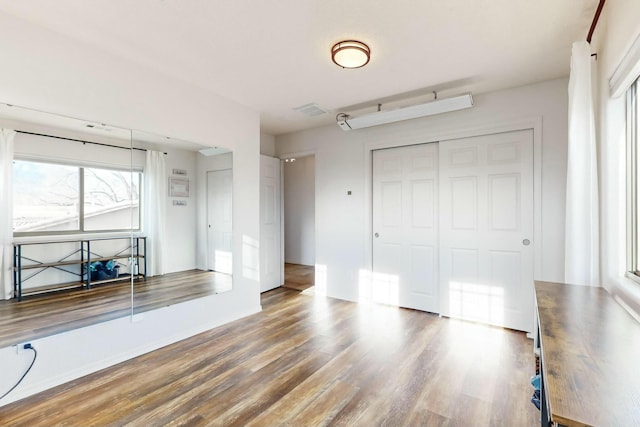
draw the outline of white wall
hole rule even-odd
[[[284,210],[285,262],[312,266],[315,265],[315,156],[297,157],[295,162],[285,162],[283,167],[284,173]]]
[[[349,132],[345,132],[333,125],[276,137],[276,147],[279,157],[284,157],[289,153],[314,152],[316,160],[316,263],[322,271],[322,280],[326,280],[327,295],[350,300],[358,300],[358,271],[369,267],[367,242],[369,230],[367,183],[370,167],[367,163],[366,151],[374,147],[414,144],[440,140],[480,129],[486,130],[498,129],[506,123],[541,121],[542,168],[541,193],[541,241],[533,240],[541,257],[538,261],[540,268],[536,279],[562,281],[564,276],[564,215],[567,145],[567,78],[474,96],[475,106],[471,109]],[[352,190],[352,196],[347,196],[347,190]]]
[[[170,310],[147,313],[142,323],[132,323],[126,320],[95,326],[99,333],[89,333],[69,343],[64,334],[48,338],[39,355],[39,363],[47,369],[38,368],[28,376],[22,386],[1,404],[56,383],[55,379],[67,379],[106,363],[143,353],[157,344],[157,334],[176,340],[210,325],[228,321],[260,310],[258,245],[259,239],[259,113],[184,82],[167,77],[160,72],[135,63],[0,12],[0,55],[2,59],[0,70],[0,101],[20,106],[124,128],[136,129],[205,145],[226,147],[234,151],[233,188],[242,190],[234,193],[234,282],[232,291],[193,301]],[[98,351],[78,351],[79,347]],[[6,388],[7,382],[1,381],[0,388]],[[16,354],[11,349],[4,354]],[[3,355],[3,363],[9,363]]]
[[[168,177],[174,176],[172,172],[174,168],[187,171],[187,175],[179,177],[189,179],[190,194],[188,198],[167,197],[166,216],[167,226],[165,238],[166,245],[164,249],[165,259],[165,273],[196,269],[196,220],[197,208],[201,202],[199,198],[199,188],[200,184],[197,179],[196,157],[200,155],[196,152],[170,148],[164,150],[166,154],[165,160],[166,172]],[[187,206],[173,206],[173,200],[186,200]]]
[[[609,96],[608,81],[632,43],[640,33],[640,3],[636,0],[619,0],[606,3],[601,16],[592,41],[592,52],[598,54],[597,65],[597,82],[596,123],[599,161],[601,242],[601,281],[603,286],[639,317],[640,315],[640,285],[625,278],[626,262],[626,143],[625,136],[626,128],[625,95],[614,99]]]
[[[270,157],[274,157],[276,152],[275,145],[275,137],[272,135],[264,133],[260,133],[260,154],[265,155]]]

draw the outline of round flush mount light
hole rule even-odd
[[[335,64],[343,68],[358,68],[362,67],[368,63],[370,59],[370,50],[368,46],[361,42],[353,40],[347,40],[336,43],[332,48],[331,53],[332,59]]]

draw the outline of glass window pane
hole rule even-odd
[[[75,167],[27,161],[15,160],[13,164],[13,232],[79,231],[79,169]]]
[[[136,172],[91,168],[84,168],[84,231],[139,229],[139,195],[140,173]]]
[[[630,135],[632,139],[631,143],[634,145],[636,154],[635,163],[635,180],[636,186],[635,193],[636,205],[634,206],[635,212],[635,228],[636,234],[633,243],[635,250],[636,259],[635,260],[635,273],[640,269],[640,249],[639,245],[640,241],[640,165],[640,147],[638,146],[639,142],[640,124],[640,111],[638,99],[638,89],[640,85],[640,80],[636,80],[632,89],[632,101],[634,104],[632,115],[627,116],[630,121],[631,119],[631,130]]]

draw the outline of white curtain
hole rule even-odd
[[[585,41],[574,43],[572,47],[571,70],[569,83],[568,150],[565,238],[565,283],[598,286],[600,282],[599,277],[599,222],[597,157],[591,75],[591,56],[590,45]]]
[[[144,172],[145,191],[144,204],[144,228],[147,239],[147,252],[146,256],[147,270],[147,275],[151,276],[164,274],[165,269],[164,250],[164,239],[166,224],[166,212],[168,184],[167,183],[168,178],[165,165],[165,153],[148,150],[146,154],[146,160]]]
[[[13,141],[16,131],[5,129],[0,129],[0,289],[2,289],[2,299],[10,299],[13,295],[13,273],[12,269],[13,265],[13,234],[12,230],[13,224],[13,195],[12,180],[13,158]]]

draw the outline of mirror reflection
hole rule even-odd
[[[232,153],[188,142],[35,111],[0,103],[1,150],[0,169],[5,190],[0,197],[5,222],[2,226],[2,268],[0,308],[0,348],[37,338],[229,290],[232,285],[231,269]]]
[[[133,147],[145,148],[142,207],[143,229],[140,233],[134,233],[134,240],[140,236],[144,238],[145,256],[138,261],[144,264],[146,278],[143,283],[133,283],[134,314],[184,301],[227,291],[232,288],[232,153],[225,149],[202,146],[194,143],[138,131],[132,132]]]

